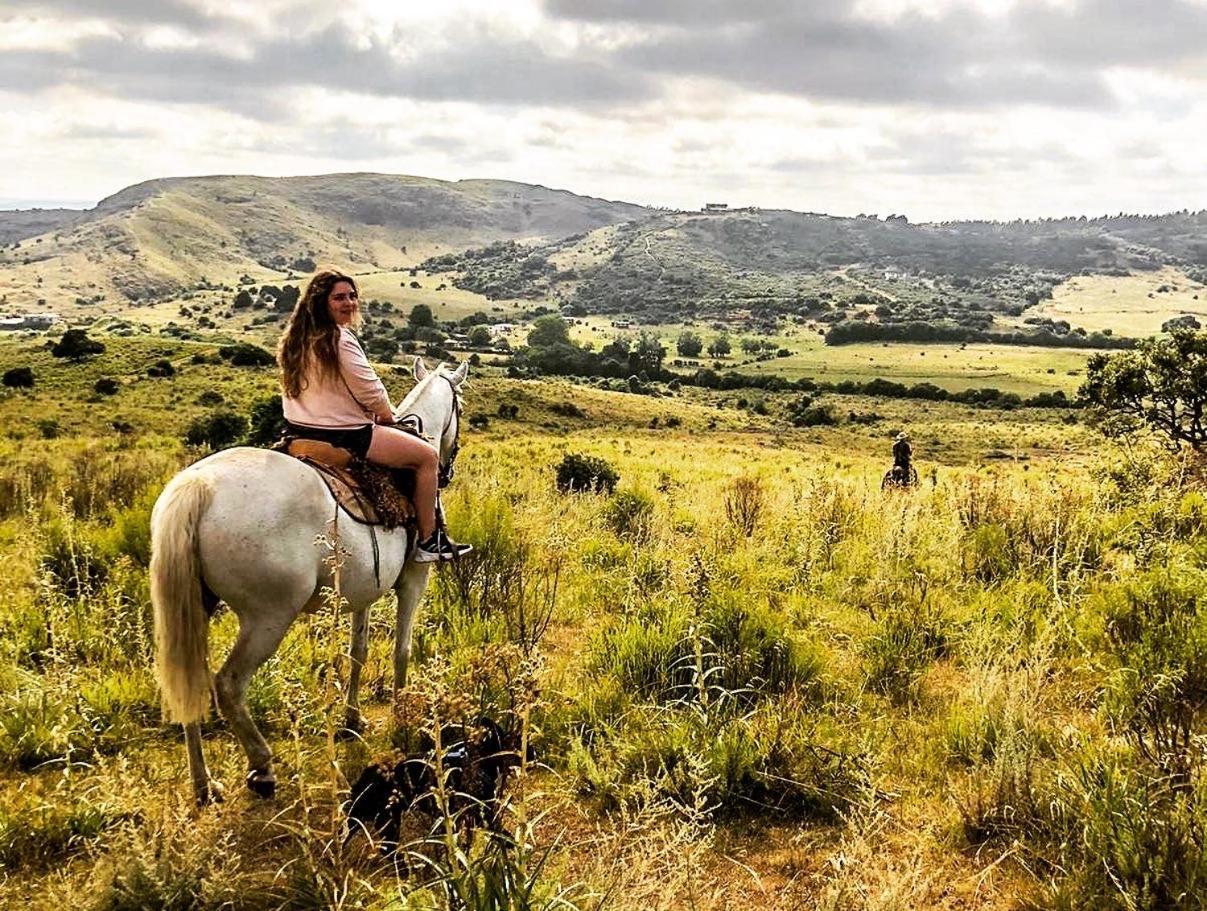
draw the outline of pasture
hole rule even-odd
[[[1112,330],[1116,335],[1142,337],[1158,334],[1164,321],[1185,314],[1192,314],[1203,323],[1207,323],[1207,288],[1189,278],[1176,268],[1166,267],[1152,272],[1135,272],[1127,276],[1077,275],[1056,286],[1052,298],[1026,311],[1026,315],[1068,321],[1071,325],[1091,331]]]
[[[579,320],[571,329],[574,340],[592,343],[597,350],[615,335],[647,329],[661,338],[666,348],[668,364],[679,357],[675,352],[675,341],[684,330],[694,331],[705,342],[705,353],[689,360],[701,366],[721,365],[716,369],[775,375],[794,380],[804,377],[833,382],[852,380],[860,382],[880,378],[908,384],[931,383],[953,391],[971,388],[993,387],[1025,396],[1060,390],[1072,395],[1079,386],[1089,351],[1074,349],[970,343],[961,344],[867,343],[827,346],[820,334],[803,326],[791,326],[769,337],[742,332],[739,326],[723,333],[703,324],[673,324],[616,329],[609,318],[595,316]],[[758,360],[741,350],[740,341],[746,337],[768,342],[774,350],[787,349],[788,356]],[[722,333],[729,337],[733,350],[729,356],[714,358],[707,355],[707,345]],[[512,341],[522,343],[524,332]]]
[[[471,376],[465,414],[489,419],[465,431],[457,478],[446,498],[452,530],[477,548],[471,559],[438,572],[419,615],[415,674],[400,700],[390,703],[391,604],[376,607],[364,687],[370,726],[363,741],[336,741],[349,620],[327,609],[299,623],[252,684],[251,709],[278,755],[279,796],[264,803],[242,789],[242,755],[222,721],[205,726],[211,768],[229,789],[226,803],[201,811],[193,807],[179,730],[160,723],[152,667],[146,570],[148,510],[167,476],[202,454],[179,443],[208,390],[239,412],[272,388],[272,371],[205,363],[206,345],[108,338],[106,354],[77,366],[55,361],[30,342],[0,344],[2,364],[33,363],[37,385],[0,400],[0,836],[0,905],[39,908],[546,908],[785,909],[1199,908],[1207,875],[1207,813],[1200,752],[1207,635],[1202,553],[1207,552],[1207,504],[1197,466],[1144,446],[1118,450],[1048,410],[987,411],[941,403],[826,397],[879,421],[797,431],[786,423],[783,398],[767,397],[763,414],[733,392],[650,398],[558,382]],[[338,804],[367,760],[412,743],[418,730],[484,713],[525,734],[533,748],[511,788],[501,834],[460,832],[449,810],[409,821],[404,845],[392,859],[342,835]],[[923,485],[911,494],[879,491],[890,431],[900,424],[914,432]],[[553,470],[572,451],[604,458],[620,475],[613,493],[560,493]],[[236,632],[229,612],[213,621],[211,666],[217,666]],[[100,375],[121,379],[115,397],[92,391]],[[179,366],[174,377],[145,376],[162,357]],[[985,457],[1000,441],[1018,460]],[[37,425],[52,413],[60,423],[53,435]]]

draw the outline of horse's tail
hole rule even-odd
[[[151,536],[150,591],[153,608],[156,652],[156,671],[168,720],[188,724],[202,720],[208,713],[210,701],[210,676],[208,666],[208,617],[203,606],[197,529],[200,520],[212,499],[212,488],[207,480],[193,473],[172,479],[158,500],[151,516]]]

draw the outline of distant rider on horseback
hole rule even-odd
[[[908,478],[910,474],[912,451],[908,435],[904,432],[899,432],[896,437],[892,448],[894,468],[900,468],[904,477]]]

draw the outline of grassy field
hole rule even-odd
[[[421,612],[415,677],[396,713],[389,703],[391,604],[376,606],[366,678],[370,727],[363,742],[332,742],[348,618],[324,612],[302,619],[253,683],[250,702],[278,757],[281,791],[265,803],[242,789],[243,758],[222,721],[205,727],[211,767],[230,789],[227,803],[201,811],[192,808],[179,730],[160,724],[151,657],[146,570],[149,506],[168,475],[203,454],[179,443],[189,420],[223,406],[243,413],[273,387],[272,371],[193,363],[217,346],[116,338],[102,357],[76,366],[52,360],[34,341],[0,344],[0,367],[32,364],[37,385],[0,403],[0,863],[0,907],[430,909],[499,907],[657,909],[1198,909],[1207,879],[1207,799],[1200,750],[1207,641],[1203,556],[1207,551],[1207,504],[1197,466],[1143,446],[1117,450],[1052,410],[987,411],[951,405],[826,396],[839,410],[879,418],[799,431],[786,421],[788,398],[702,392],[651,398],[556,382],[472,375],[465,413],[488,421],[466,430],[456,480],[446,499],[452,529],[477,547],[474,558],[438,573]],[[415,816],[395,862],[341,836],[338,809],[349,777],[423,726],[460,717],[465,702],[532,736],[533,757],[513,783],[502,825],[511,842]],[[606,458],[621,476],[615,493],[558,493],[553,468],[570,451]],[[913,431],[923,482],[912,494],[880,491],[890,434],[900,425]],[[214,664],[234,640],[234,618],[224,613],[213,622]],[[519,636],[518,612],[550,620],[542,633]],[[176,376],[148,379],[146,369],[166,357]],[[119,379],[115,397],[92,392],[100,376]],[[395,373],[388,382],[398,397],[410,383]],[[506,881],[505,905],[484,898]]]
[[[1067,321],[1073,326],[1093,331],[1111,329],[1116,335],[1142,337],[1159,333],[1162,323],[1176,316],[1191,314],[1207,324],[1207,289],[1175,268],[1166,268],[1152,272],[1139,272],[1123,277],[1098,275],[1076,276],[1055,287],[1052,298],[1029,310],[1025,314]]]
[[[1008,345],[875,343],[827,346],[820,335],[804,327],[790,327],[772,336],[752,336],[790,352],[788,356],[759,361],[741,351],[741,331],[727,331],[734,352],[717,360],[706,355],[690,360],[710,368],[716,360],[722,370],[782,376],[793,380],[805,377],[828,381],[886,379],[909,384],[929,382],[955,392],[969,388],[994,387],[1026,396],[1059,390],[1071,394],[1078,388],[1089,352],[1084,350]],[[571,334],[576,341],[592,343],[597,350],[618,333],[633,334],[637,329],[616,329],[611,318],[590,317],[576,321]],[[697,333],[707,345],[722,332],[709,326],[676,324],[645,327],[660,337],[668,351],[668,362],[675,359],[675,341],[685,329]]]

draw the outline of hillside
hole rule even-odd
[[[974,329],[1005,328],[1011,319],[1052,294],[1052,288],[1076,274],[1123,275],[1168,267],[1182,270],[1188,282],[1202,281],[1207,251],[1200,239],[1207,228],[1207,213],[1003,223],[972,222],[913,225],[901,217],[839,217],[787,211],[746,209],[717,213],[668,213],[534,249],[504,245],[434,258],[423,265],[430,270],[447,270],[458,287],[519,297],[549,297],[562,303],[573,314],[624,313],[652,323],[698,317],[721,318],[743,315],[768,321],[789,313],[828,323],[874,315],[879,322],[947,322]]]
[[[288,178],[225,176],[152,180],[120,191],[86,212],[0,212],[0,237],[11,246],[0,252],[0,307],[17,312],[50,308],[69,314],[107,302],[104,312],[117,312],[128,306],[175,299],[236,283],[244,274],[259,282],[281,283],[293,272],[310,272],[316,263],[332,264],[357,272],[405,268],[432,254],[504,240],[543,243],[645,215],[642,206],[610,202],[543,187],[502,181],[472,180],[455,182],[371,173]]]

